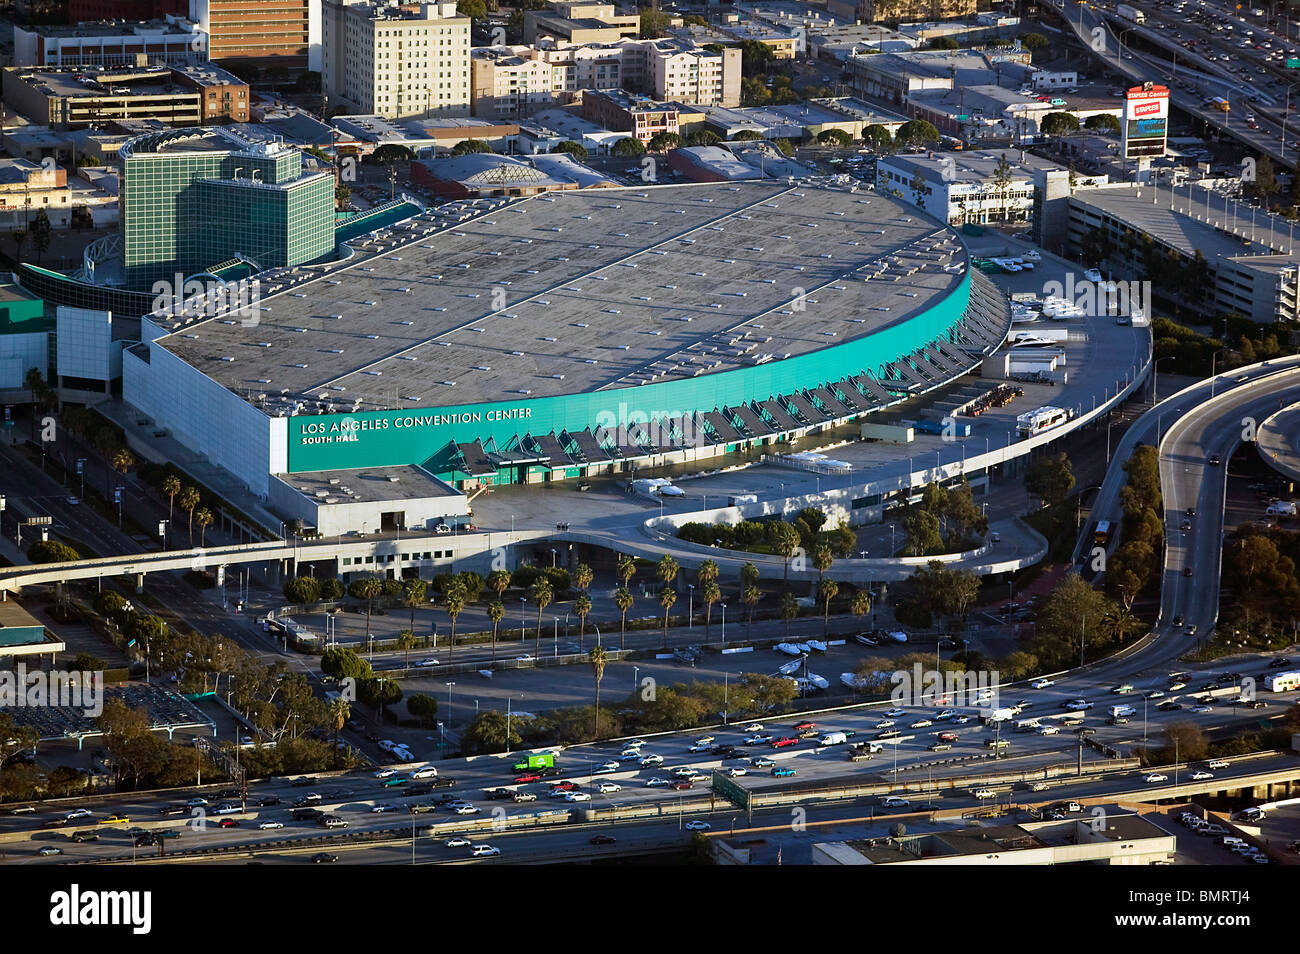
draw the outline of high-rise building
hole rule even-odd
[[[252,143],[221,127],[210,129],[191,128],[132,139],[121,151],[121,246],[124,283],[131,288],[146,288],[157,279],[171,280],[178,271],[188,277],[234,259],[247,260],[260,269],[289,266],[317,260],[334,249],[334,173],[304,164],[304,153],[279,142]]]
[[[470,114],[470,18],[458,15],[455,2],[427,3],[406,6],[386,5],[365,0],[324,0],[322,36],[322,85],[329,102],[355,112],[379,115],[389,118]]]
[[[291,71],[321,70],[321,0],[191,0],[190,17],[208,34],[208,57],[228,67],[247,64],[263,68],[280,66]]]

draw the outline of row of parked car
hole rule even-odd
[[[1269,864],[1269,858],[1263,851],[1240,838],[1229,834],[1225,827],[1202,818],[1191,812],[1183,812],[1179,817],[1179,821],[1194,832],[1205,837],[1214,837],[1217,843],[1248,861],[1258,864]]]

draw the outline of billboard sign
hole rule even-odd
[[[1169,108],[1169,91],[1167,87],[1148,82],[1126,90],[1124,105],[1124,120],[1121,126],[1124,159],[1147,159],[1165,156]]]

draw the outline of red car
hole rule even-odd
[[[541,775],[535,774],[527,774],[521,775],[515,778],[515,783],[518,784],[540,781]]]
[[[798,744],[799,739],[795,737],[785,737],[775,740],[772,744],[772,748],[781,748],[791,746]]]
[[[957,742],[959,737],[957,733],[949,732],[942,732],[937,735],[939,739],[946,742]]]
[[[577,784],[571,781],[562,781],[557,783],[553,786],[553,790],[558,791],[572,791],[580,788]]]
[[[805,721],[798,724],[794,727],[796,731],[801,731],[816,728],[816,722]]]
[[[687,790],[692,789],[693,783],[687,780],[681,780],[673,783],[671,787],[676,790]]]
[[[240,826],[238,819],[226,818],[220,821],[219,827],[224,828],[231,828]]]
[[[602,834],[594,836],[590,840],[590,844],[595,845],[608,845],[616,843],[616,839],[612,836]]]

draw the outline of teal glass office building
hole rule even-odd
[[[186,277],[204,272],[221,263],[239,258],[254,263],[258,270],[297,265],[321,259],[334,251],[334,174],[304,164],[303,152],[277,142],[249,142],[224,129],[182,129],[140,137],[126,144],[121,151],[121,242],[124,285],[141,290],[160,280],[171,281],[179,271]]]

